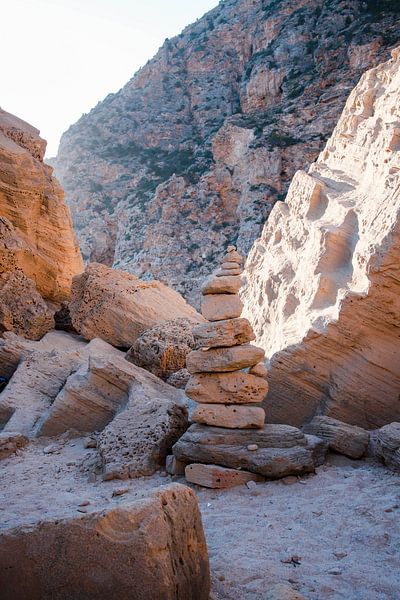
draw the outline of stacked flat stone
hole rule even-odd
[[[186,388],[186,394],[198,403],[192,415],[192,421],[212,428],[219,427],[231,429],[262,429],[265,421],[265,411],[257,405],[262,402],[266,395],[268,386],[265,376],[265,368],[259,364],[264,357],[264,350],[248,343],[256,338],[248,320],[240,317],[243,306],[238,294],[240,288],[243,259],[234,246],[229,246],[220,268],[202,285],[202,295],[201,312],[209,322],[195,327],[193,333],[198,350],[190,352],[187,358],[187,368],[191,375]],[[197,470],[192,468],[187,470],[192,479],[199,471],[204,478],[204,468]]]
[[[220,267],[202,286],[202,314],[209,321],[195,327],[193,331],[196,349],[187,355],[187,368],[191,375],[186,387],[186,394],[198,403],[192,415],[193,423],[173,447],[173,456],[169,457],[167,468],[171,474],[185,474],[187,481],[212,488],[221,488],[258,481],[268,478],[273,479],[312,472],[324,461],[327,448],[326,442],[313,435],[308,435],[294,427],[278,424],[265,424],[265,411],[258,405],[265,399],[268,389],[266,368],[263,363],[264,350],[250,344],[255,338],[251,325],[247,319],[241,318],[242,304],[238,295],[242,270],[242,258],[231,245]]]

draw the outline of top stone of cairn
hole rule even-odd
[[[227,253],[224,257],[222,261],[224,263],[237,263],[241,265],[243,261],[243,257],[236,251],[236,247],[232,245],[229,245],[227,249]]]

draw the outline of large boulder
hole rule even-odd
[[[185,318],[166,321],[167,322],[155,326],[141,334],[130,349],[126,355],[126,359],[136,365],[146,369],[155,375],[165,380],[175,373],[185,368],[187,354],[193,349],[195,345],[193,333],[193,323]]]
[[[72,322],[76,330],[89,340],[97,336],[117,347],[130,348],[140,335],[148,329],[171,319],[184,318],[194,324],[205,320],[177,292],[157,281],[145,282],[126,272],[115,270],[101,264],[90,263],[83,274],[74,278],[72,288],[72,299],[69,306]]]
[[[46,334],[50,329],[54,328],[54,321],[53,314],[49,309],[46,303],[38,292],[33,281],[24,275],[22,271],[7,272],[0,275],[0,333],[7,331],[20,335],[32,340],[38,340]]]
[[[187,400],[183,391],[174,388],[148,372],[111,353],[91,362],[91,383],[97,379],[97,393],[92,394],[92,402],[102,402],[102,394],[107,394],[107,388],[113,387],[114,399],[119,386],[119,408],[114,416],[99,435],[98,446],[103,466],[103,479],[122,479],[153,474],[163,463],[172,446],[186,430],[188,425],[188,412],[186,406]],[[69,411],[77,424],[82,407]],[[83,407],[86,410],[86,398],[82,397]],[[83,396],[87,393],[83,389]]]
[[[264,405],[270,421],[300,426],[320,413],[370,430],[400,419],[400,362],[398,358],[400,330],[400,197],[399,139],[400,123],[400,49],[395,49],[391,60],[365,73],[349,97],[341,117],[325,149],[307,172],[297,171],[284,202],[278,202],[273,209],[260,239],[254,244],[247,261],[243,294],[244,312],[254,327],[257,344],[263,347],[269,360],[268,375],[270,390]]]
[[[122,600],[209,600],[210,579],[207,549],[199,510],[195,495],[189,488],[178,484],[172,484],[160,490],[150,492],[147,496],[120,507],[70,518],[42,521],[36,524],[5,531],[0,537],[0,584],[2,600],[69,600],[73,598],[85,600],[116,598]]]
[[[64,201],[64,194],[58,183],[52,176],[52,169],[42,161],[47,143],[39,137],[39,131],[20,119],[0,109],[0,273],[8,273],[21,272],[32,281],[37,291],[44,299],[59,302],[69,297],[72,277],[83,270],[83,262],[76,242],[69,211]]]

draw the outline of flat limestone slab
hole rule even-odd
[[[222,427],[234,429],[259,429],[263,427],[265,422],[265,412],[262,408],[249,406],[239,405],[203,404],[198,404],[192,415],[192,421],[217,427]]]
[[[177,459],[187,463],[217,464],[225,467],[250,471],[272,479],[280,478],[289,475],[298,475],[313,472],[315,468],[324,462],[328,444],[314,436],[306,436],[299,430],[290,426],[269,424],[259,430],[236,430],[193,424],[173,447],[173,453]],[[248,446],[255,446],[259,447],[254,450],[248,450]]]
[[[249,345],[243,345],[227,348],[215,348],[207,350],[199,350],[190,352],[187,356],[186,361],[187,368],[190,373],[209,372],[227,372],[234,371],[253,366],[259,362],[264,358],[264,350],[255,346]]]
[[[237,295],[233,294],[211,294],[202,296],[201,305],[201,312],[204,318],[210,321],[218,321],[228,319],[232,319],[240,316],[243,308],[243,303]]]
[[[34,525],[21,526],[4,532],[0,537],[0,595],[2,600],[94,600],[118,598],[120,600],[208,600],[210,587],[208,555],[197,501],[194,493],[186,486],[173,484],[151,492],[148,496],[115,508],[62,519],[43,520]]]
[[[202,295],[213,294],[237,294],[240,288],[241,284],[241,277],[234,275],[219,276],[211,275],[204,283],[201,288]]]
[[[268,384],[266,380],[260,377],[241,371],[223,373],[199,373],[191,375],[186,387],[185,392],[187,396],[200,403],[223,404],[243,404],[260,403],[264,400],[268,390]]]
[[[202,324],[193,328],[193,334],[196,346],[209,348],[218,347],[229,347],[248,343],[255,339],[255,335],[249,321],[244,318],[236,318],[208,323]]]
[[[265,478],[253,473],[236,469],[231,469],[215,465],[207,465],[198,463],[187,465],[185,469],[185,477],[188,482],[210,488],[218,489],[229,488],[245,484],[249,481],[265,481]]]

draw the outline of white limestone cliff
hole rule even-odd
[[[388,62],[366,72],[350,95],[340,119],[325,149],[307,172],[297,171],[291,185],[286,200],[275,205],[260,238],[254,244],[247,261],[242,299],[245,305],[244,314],[252,323],[257,337],[256,343],[264,348],[269,359],[270,392],[266,401],[267,421],[300,425],[317,414],[325,414],[353,424],[373,428],[400,418],[400,363],[399,359],[400,315],[400,48],[396,48]]]

